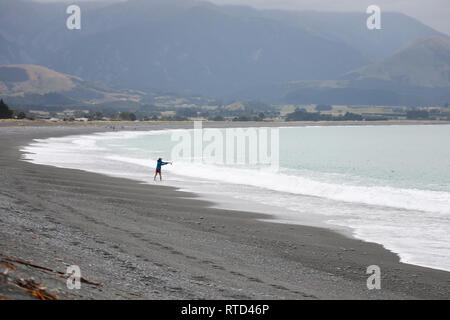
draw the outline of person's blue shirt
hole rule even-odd
[[[170,162],[157,161],[157,166],[156,170],[161,170],[161,167],[164,165],[170,164],[168,163]]]

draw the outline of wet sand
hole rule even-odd
[[[116,130],[141,130],[183,127],[193,127],[188,124],[147,124],[123,123],[119,124],[97,123],[90,124],[28,123],[1,122],[0,128],[0,272],[9,271],[6,276],[0,276],[0,297],[25,299],[32,298],[30,291],[20,288],[27,280],[45,286],[44,291],[61,299],[354,299],[448,299],[450,295],[450,273],[401,263],[398,256],[384,249],[381,245],[355,240],[325,229],[259,221],[271,217],[259,214],[211,208],[211,203],[199,200],[195,195],[160,185],[147,185],[125,179],[114,178],[80,171],[32,164],[21,160],[20,146],[28,144],[32,139],[98,132]],[[79,265],[83,278],[91,282],[81,282],[81,290],[68,290],[64,276],[68,265]],[[371,265],[378,265],[381,269],[381,290],[368,290],[366,268]],[[255,125],[239,123],[233,126]]]

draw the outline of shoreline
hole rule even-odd
[[[359,126],[414,125],[450,125],[450,121],[438,120],[399,120],[365,121],[265,121],[261,122],[249,121],[217,121],[197,120],[175,121],[83,121],[75,122],[48,120],[32,120],[10,119],[0,119],[0,127],[11,127],[15,126],[24,127],[46,127],[63,126],[68,128],[80,126],[85,127],[97,127],[114,126],[119,131],[122,126],[139,128],[153,126],[163,126],[180,128],[191,127],[194,121],[202,121],[205,128],[242,127],[292,127],[315,126]]]
[[[60,260],[79,262],[83,273],[86,265],[95,265],[86,272],[89,279],[101,283],[116,293],[121,292],[117,282],[128,288],[127,293],[140,292],[141,296],[129,296],[134,298],[167,299],[199,298],[296,299],[372,299],[435,298],[448,300],[450,291],[450,273],[437,270],[399,263],[399,257],[379,245],[349,238],[326,229],[261,221],[272,217],[260,214],[213,208],[211,204],[194,195],[171,187],[146,185],[126,179],[108,177],[77,170],[56,168],[19,161],[20,153],[18,148],[35,138],[40,138],[111,131],[111,123],[80,126],[0,126],[2,151],[0,160],[3,170],[0,204],[2,236],[1,257],[17,255],[21,259],[61,270],[61,262],[44,251],[53,248]],[[373,264],[380,265],[382,273],[382,290],[367,290],[365,268]],[[124,298],[97,288],[90,288],[74,298]],[[180,128],[180,124],[146,124],[128,123],[123,130]],[[109,263],[117,259],[132,262],[124,275],[122,268]],[[129,273],[137,277],[150,274],[149,279],[138,281],[128,279]],[[49,239],[47,243],[34,244],[33,237]],[[114,271],[112,275],[104,276],[105,263]],[[161,284],[168,276],[175,287]],[[76,259],[66,257],[67,250],[73,251]],[[60,228],[68,241],[61,238],[57,241]],[[65,283],[59,280],[59,290],[64,291]],[[29,226],[31,221],[39,221],[38,227]],[[4,286],[0,285],[0,295],[5,297]],[[43,282],[50,280],[40,275],[35,275]],[[232,125],[243,127],[245,123],[237,122]],[[73,240],[78,232],[85,236]],[[26,268],[20,272],[36,274]],[[93,199],[90,193],[99,194],[99,198]],[[22,248],[17,247],[12,243],[24,243]],[[118,234],[114,236],[108,235],[114,229]],[[17,211],[23,220],[16,221]],[[94,252],[104,252],[101,258]],[[46,225],[44,233],[38,228]],[[131,258],[132,251],[139,251]],[[38,213],[47,212],[44,217]]]

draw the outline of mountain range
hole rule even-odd
[[[129,88],[147,92],[170,90],[186,94],[200,94],[205,96],[232,99],[264,99],[271,102],[302,103],[385,104],[442,104],[449,101],[449,37],[403,14],[382,12],[382,30],[368,30],[366,26],[367,13],[300,12],[273,10],[261,10],[240,6],[218,6],[210,3],[190,0],[132,0],[116,3],[93,2],[81,3],[82,15],[82,30],[68,30],[65,26],[67,4],[55,3],[50,4],[32,3],[21,0],[0,0],[0,65],[31,64],[44,66],[59,72],[86,79],[86,83],[101,82],[113,87]]]

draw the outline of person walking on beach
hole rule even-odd
[[[157,161],[157,165],[155,174],[154,179],[155,182],[156,180],[156,178],[159,173],[160,178],[160,182],[162,180],[161,171],[162,166],[164,165],[171,164],[172,166],[172,162],[163,162],[161,157]]]

